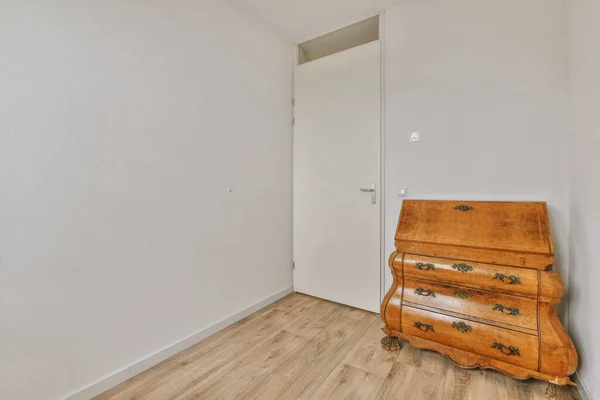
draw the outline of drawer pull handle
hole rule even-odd
[[[495,304],[492,309],[495,311],[499,311],[505,314],[506,315],[516,316],[520,315],[520,313],[519,309],[513,306],[507,307],[503,305],[499,304]]]
[[[508,284],[521,284],[521,282],[520,278],[513,275],[508,276],[501,273],[496,273],[493,278],[495,280],[501,280],[503,283]]]
[[[416,268],[420,270],[426,271],[431,270],[435,270],[435,265],[431,263],[416,262]]]
[[[496,342],[494,342],[491,347],[499,350],[504,354],[508,356],[512,356],[515,355],[520,356],[520,354],[519,349],[512,346],[507,347],[503,344]]]
[[[472,266],[462,263],[459,263],[452,265],[452,268],[458,271],[463,272],[468,272],[473,271],[474,268]]]
[[[463,299],[465,299],[473,297],[473,294],[467,291],[463,290],[455,290],[454,293],[457,296]]]
[[[430,296],[435,298],[436,297],[434,291],[432,290],[426,290],[422,288],[417,288],[414,292],[418,295],[427,297]]]
[[[424,332],[431,331],[431,332],[435,332],[435,331],[433,326],[429,324],[420,322],[421,321],[416,321],[414,324],[415,327]]]
[[[454,210],[459,210],[457,211],[465,212],[473,210],[473,208],[472,206],[464,205],[458,205],[454,207]]]
[[[452,325],[452,327],[458,330],[463,333],[470,332],[474,331],[473,330],[471,326],[463,322],[453,322]]]

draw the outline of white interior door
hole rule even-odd
[[[296,291],[371,311],[378,311],[380,298],[380,42],[376,41],[297,66],[295,77],[294,182],[294,285]]]

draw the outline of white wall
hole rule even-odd
[[[72,1],[0,0],[0,295],[0,399],[58,399],[205,328],[273,294],[291,288],[291,80],[292,46],[217,1],[182,0]]]
[[[568,42],[565,1],[559,0],[514,0],[492,1],[470,0],[407,0],[401,4],[386,10],[385,32],[386,108],[386,254],[392,253],[394,246],[393,238],[401,202],[396,188],[408,187],[410,198],[541,200],[548,202],[556,251],[555,269],[568,281],[568,144],[567,140],[568,68]],[[412,131],[422,131],[422,143],[409,145],[408,138]],[[388,270],[386,285],[390,286],[391,278]]]
[[[277,0],[228,0],[243,8],[247,12],[266,22],[271,27],[297,43],[301,43],[355,23],[378,14],[383,9],[403,0]]]
[[[571,0],[571,87],[573,127],[570,138],[570,190],[570,265],[570,300],[569,315],[572,327],[571,332],[580,355],[579,380],[592,399],[600,398],[600,344],[598,340],[600,329],[600,261],[598,257],[598,246],[600,242],[600,112],[600,3],[596,0]]]

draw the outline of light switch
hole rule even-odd
[[[410,136],[410,143],[419,143],[421,140],[421,133],[419,132],[412,132]]]
[[[406,188],[399,188],[398,191],[398,197],[406,198],[408,195],[408,189]]]

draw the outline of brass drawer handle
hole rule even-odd
[[[499,311],[505,314],[506,315],[516,316],[520,315],[520,313],[519,309],[513,306],[507,307],[503,305],[499,304],[495,304],[492,309],[495,311]]]
[[[521,284],[521,281],[519,277],[512,275],[508,276],[501,273],[496,273],[493,278],[495,280],[501,280],[503,283],[508,284]]]
[[[452,327],[458,330],[463,333],[470,332],[474,331],[473,330],[471,326],[463,322],[453,322],[452,325]]]
[[[465,212],[473,210],[473,208],[472,206],[464,205],[458,205],[454,207],[454,210],[459,210],[457,211]]]
[[[426,290],[422,288],[417,288],[415,291],[416,294],[419,295],[427,297],[430,296],[435,298],[436,297],[434,291],[432,290]]]
[[[420,322],[421,321],[416,321],[414,324],[415,327],[424,332],[431,331],[431,332],[435,332],[435,331],[433,326],[429,324]]]
[[[475,269],[471,266],[464,263],[459,263],[452,265],[452,268],[458,271],[463,272],[469,272],[474,270]]]
[[[494,342],[491,347],[499,350],[504,354],[508,356],[511,356],[515,355],[520,356],[520,354],[519,349],[512,346],[507,347],[503,344],[496,342]]]
[[[455,290],[454,293],[457,296],[463,299],[465,299],[473,297],[473,294],[467,291],[463,290]]]
[[[426,271],[431,270],[435,270],[435,265],[431,263],[416,262],[416,268],[420,270]]]

